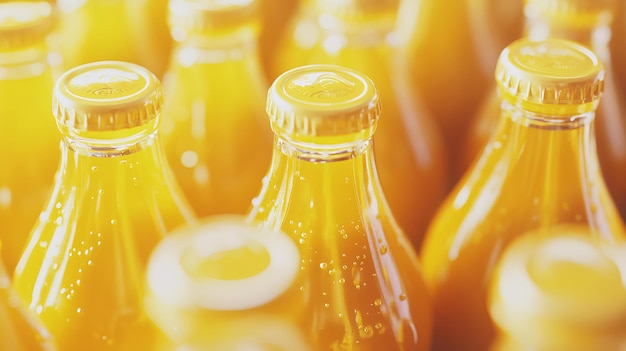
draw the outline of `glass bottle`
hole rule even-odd
[[[245,213],[251,206],[250,201],[257,193],[270,162],[273,136],[264,111],[264,106],[268,85],[262,70],[258,54],[257,1],[212,1],[170,0],[170,25],[176,45],[164,83],[165,102],[160,130],[168,160],[187,198],[198,215],[203,216],[220,213]]]
[[[0,262],[0,331],[0,349],[9,351],[53,351],[57,350],[54,341],[48,331],[44,328],[42,324],[27,307],[15,292],[11,285],[10,277],[3,263]]]
[[[302,306],[294,306],[293,302],[300,257],[296,243],[286,234],[280,231],[260,230],[255,223],[248,222],[245,215],[214,215],[205,217],[199,225],[179,227],[158,243],[149,260],[147,272],[147,294],[145,300],[147,312],[167,337],[161,340],[155,351],[192,350],[205,351],[216,350],[241,350],[245,349],[283,351],[310,351],[314,335],[306,336],[297,316]]]
[[[53,112],[62,135],[61,160],[54,188],[33,230],[15,271],[13,283],[19,295],[42,320],[56,340],[61,350],[142,350],[149,345],[156,329],[145,316],[140,299],[143,295],[142,279],[149,253],[164,234],[177,226],[194,220],[194,215],[176,184],[161,149],[157,131],[162,102],[161,86],[157,78],[143,67],[126,62],[103,61],[78,66],[64,73],[56,83],[53,95]]]
[[[0,221],[1,225],[0,238],[5,248],[3,256],[7,270],[12,274],[29,233],[52,186],[59,157],[58,146],[60,139],[53,120],[50,116],[51,96],[54,80],[52,67],[48,59],[50,51],[46,44],[46,38],[52,30],[55,22],[55,10],[49,3],[42,1],[9,1],[0,3]]]
[[[421,253],[426,281],[434,298],[434,350],[486,350],[494,333],[487,311],[485,282],[489,281],[493,267],[501,252],[512,239],[529,230],[549,230],[558,225],[573,224],[587,227],[592,236],[611,242],[626,238],[624,226],[602,178],[595,147],[594,114],[603,89],[604,70],[597,56],[584,45],[569,41],[556,39],[537,41],[524,38],[510,44],[500,56],[495,75],[502,101],[501,115],[496,128],[482,154],[444,202],[430,226]]]
[[[377,141],[374,147],[377,155],[377,167],[384,192],[395,217],[416,248],[420,246],[428,223],[448,190],[448,177],[447,163],[440,136],[428,114],[418,100],[414,99],[412,83],[398,59],[398,41],[394,29],[398,8],[398,0],[351,0],[345,1],[323,0],[307,0],[303,2],[277,51],[274,61],[276,74],[299,65],[314,64],[336,64],[351,68],[368,75],[376,84],[385,108],[375,136]]]
[[[117,60],[135,63],[146,67],[160,78],[166,68],[171,42],[165,20],[166,0],[56,0],[57,5],[60,11],[60,18],[59,25],[55,32],[54,41],[55,48],[61,53],[63,60],[63,66],[67,69],[90,62],[104,60]]]
[[[287,71],[275,80],[268,93],[267,110],[275,137],[272,163],[259,195],[255,198],[247,219],[253,223],[261,222],[260,228],[265,231],[285,233],[297,247],[300,257],[295,281],[282,302],[294,316],[313,350],[343,349],[354,350],[429,350],[431,326],[430,303],[421,275],[420,263],[407,237],[398,225],[387,203],[377,176],[372,140],[381,108],[377,90],[372,80],[357,71],[341,66],[320,64],[298,67]]]
[[[613,67],[609,45],[612,20],[616,2],[612,0],[597,1],[591,0],[526,0],[526,31],[529,37],[535,40],[542,40],[548,37],[553,37],[577,41],[590,47],[596,53],[603,63],[605,72],[605,87],[603,96],[596,113],[596,128],[598,156],[606,183],[623,218],[626,218],[626,182],[622,181],[626,170],[626,97]],[[473,126],[470,130],[466,149],[465,165],[468,166],[487,141],[497,122],[499,114],[499,100],[497,96],[497,89],[494,88],[490,98],[485,102],[483,107],[474,118]]]
[[[430,113],[443,138],[449,164],[450,184],[454,185],[462,175],[465,169],[458,169],[459,156],[463,154],[465,135],[469,126],[470,118],[479,106],[490,86],[498,55],[505,46],[521,36],[523,19],[522,0],[459,0],[451,1],[429,0],[401,0],[398,22],[398,31],[401,37],[401,48],[405,51],[399,55],[408,61],[410,78],[415,82],[417,97],[422,100],[425,107]],[[462,84],[457,81],[461,76],[463,80]]]
[[[489,351],[620,351],[626,344],[626,289],[621,278],[626,272],[621,272],[617,263],[613,260],[611,250],[593,239],[588,231],[577,228],[566,227],[548,234],[539,232],[525,234],[510,244],[503,254],[495,269],[489,291],[489,312],[499,328],[497,340]],[[619,253],[623,256],[626,252],[622,249]]]

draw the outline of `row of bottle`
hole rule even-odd
[[[621,222],[614,212],[611,201],[606,195],[602,184],[596,184],[599,176],[593,156],[587,154],[593,149],[593,142],[589,139],[593,134],[593,128],[584,116],[575,120],[571,125],[561,122],[558,129],[571,131],[558,134],[556,132],[550,138],[543,137],[543,132],[539,133],[515,130],[519,127],[513,123],[493,129],[500,133],[488,145],[484,152],[486,155],[474,166],[474,169],[450,196],[449,203],[445,203],[430,229],[433,233],[448,233],[444,234],[431,234],[432,240],[422,248],[422,259],[424,260],[424,271],[427,283],[436,291],[433,301],[435,311],[435,349],[446,349],[443,345],[447,342],[463,342],[463,335],[475,335],[481,337],[482,342],[476,342],[475,345],[483,345],[490,338],[488,318],[486,318],[486,308],[473,314],[472,311],[460,314],[468,318],[464,320],[457,314],[469,306],[484,306],[484,292],[479,289],[476,295],[467,292],[476,291],[475,282],[489,278],[493,255],[488,253],[497,252],[511,239],[501,235],[491,238],[490,234],[476,234],[475,227],[486,233],[506,233],[516,228],[515,232],[509,234],[515,236],[523,228],[534,229],[540,222],[548,224],[561,215],[576,222],[586,222],[585,219],[593,223],[593,234],[621,238],[622,233]],[[82,271],[96,262],[91,258],[95,247],[106,242],[100,239],[105,231],[88,231],[90,236],[86,240],[72,241],[70,247],[61,234],[74,227],[73,217],[90,217],[87,221],[91,220],[111,226],[106,232],[116,232],[120,235],[108,235],[117,238],[113,240],[128,241],[127,234],[135,231],[127,224],[117,222],[126,222],[117,218],[118,211],[124,217],[144,218],[141,212],[153,213],[167,212],[158,206],[142,210],[142,204],[156,196],[160,200],[159,193],[167,197],[167,191],[159,189],[169,188],[168,183],[156,181],[156,185],[148,187],[153,193],[132,192],[132,188],[118,187],[118,177],[107,171],[110,163],[117,164],[117,157],[125,157],[126,153],[135,155],[119,162],[131,176],[133,187],[146,185],[146,178],[151,178],[141,174],[137,169],[149,162],[144,158],[150,158],[150,153],[143,153],[143,156],[138,156],[138,150],[153,150],[151,140],[140,142],[132,136],[151,135],[156,130],[156,122],[151,122],[149,117],[155,111],[144,112],[143,108],[129,113],[128,111],[107,110],[102,115],[94,114],[87,102],[77,102],[75,97],[80,96],[81,92],[89,92],[97,96],[111,96],[131,90],[131,82],[140,76],[146,81],[146,89],[141,91],[142,106],[157,111],[160,98],[165,98],[163,124],[159,128],[161,135],[166,142],[168,133],[172,134],[173,118],[167,116],[183,116],[182,120],[191,125],[189,128],[193,133],[203,130],[197,126],[207,124],[203,118],[206,114],[203,109],[203,99],[195,99],[191,108],[192,112],[188,118],[181,113],[167,113],[167,100],[176,95],[176,92],[165,92],[162,97],[158,93],[156,98],[148,93],[154,89],[148,74],[136,74],[116,70],[116,75],[111,76],[108,70],[90,72],[70,81],[73,88],[58,95],[53,106],[64,135],[66,135],[67,147],[73,151],[71,153],[62,153],[61,166],[66,170],[58,173],[58,178],[70,178],[64,187],[60,186],[53,192],[53,199],[44,212],[45,222],[56,227],[52,234],[40,233],[42,236],[51,235],[48,239],[34,236],[36,238],[26,247],[27,252],[34,252],[24,257],[32,257],[36,261],[38,256],[42,260],[29,266],[32,272],[22,275],[54,276],[56,271],[62,268],[63,272],[72,272],[68,281],[58,281],[56,284],[48,285],[45,284],[25,290],[35,289],[48,298],[29,303],[31,308],[45,320],[47,317],[54,319],[59,310],[50,311],[43,308],[54,302],[54,293],[49,293],[49,288],[57,292],[68,292],[65,298],[72,301],[84,299],[78,306],[70,303],[68,310],[61,313],[65,317],[70,309],[79,315],[83,312],[83,303],[93,297],[89,292],[90,298],[73,296],[78,286],[87,284],[81,276]],[[328,213],[320,213],[321,218],[332,218],[332,208],[349,209],[349,204],[341,204],[340,201],[344,199],[348,202],[355,200],[351,194],[341,195],[354,189],[345,189],[345,182],[340,185],[323,185],[338,179],[349,179],[355,175],[333,177],[330,170],[322,185],[305,185],[306,192],[311,197],[302,205],[302,220],[293,219],[294,222],[287,225],[281,221],[280,215],[286,215],[287,210],[297,212],[297,207],[287,201],[279,201],[264,209],[259,203],[254,204],[265,221],[275,221],[273,229],[280,225],[284,232],[296,237],[299,243],[303,245],[309,242],[316,231],[326,233],[327,229],[317,229],[313,226],[309,232],[302,228],[306,222],[315,222],[315,217],[310,214],[316,206],[327,207]],[[320,150],[309,144],[338,142],[341,138],[326,135],[324,139],[316,139],[317,132],[323,133],[325,127],[330,127],[322,122],[307,119],[304,121],[289,119],[297,113],[303,113],[301,109],[285,112],[282,109],[287,103],[278,104],[270,109],[271,114],[279,110],[280,123],[286,123],[279,126],[273,125],[275,133],[277,130],[288,134],[283,137],[290,142],[297,144],[293,150],[287,144],[281,144],[281,153],[290,154],[292,151],[299,159],[312,162]],[[340,79],[320,73],[298,80],[293,84],[302,96],[321,96],[326,98],[341,98],[350,89],[347,88],[356,84],[348,79]],[[273,183],[270,176],[264,186],[269,198],[292,192],[295,185],[283,183],[284,181],[305,181],[311,177],[307,175],[309,171],[316,172],[318,163],[314,167],[305,162],[295,167],[302,167],[298,172],[288,172],[289,175],[275,180]],[[398,249],[391,243],[394,239],[385,237],[380,243],[369,242],[365,250],[367,253],[355,254],[355,262],[366,255],[372,261],[371,252],[379,252],[381,254],[406,251],[408,244],[395,244],[402,248]],[[338,269],[333,269],[332,264],[337,264],[331,251],[329,259],[313,255],[307,267],[317,267],[329,272],[329,278],[345,279],[344,273],[338,273]],[[200,152],[190,147],[182,148],[170,164],[175,165],[178,160],[189,168],[200,163]],[[197,17],[194,21],[181,21],[177,23],[183,28],[177,32],[183,35],[194,33],[195,28],[205,28],[202,24],[206,19],[215,21],[215,16]],[[362,321],[364,317],[362,313],[349,319],[344,312],[337,312],[346,318],[340,318],[340,325],[349,325],[367,335],[373,330],[372,325],[361,325],[359,330],[359,318]],[[559,107],[559,113],[584,114],[599,98],[599,91],[596,85],[590,85],[595,88],[590,90],[598,94],[592,96],[590,100],[572,109]],[[381,297],[381,302],[385,301],[383,310],[389,309],[388,303],[394,305],[403,305],[396,299],[398,296],[411,297],[409,305],[423,303],[426,299],[416,293],[389,294],[391,300],[385,300]],[[134,243],[139,250],[139,262],[146,260],[151,247],[153,247],[159,239],[147,237],[136,240],[144,244]],[[186,67],[200,57],[195,44],[181,49],[181,67]],[[54,323],[53,335],[64,334],[60,338],[63,345],[68,345],[70,337],[83,334],[79,332],[69,332],[70,327],[62,323]],[[2,189],[2,201],[11,205],[14,201],[24,201],[26,207],[34,207],[28,198],[16,195],[11,189]],[[346,240],[353,236],[369,236],[370,232],[364,228],[367,225],[350,221],[357,233],[350,233],[346,228],[337,228],[337,232],[342,237],[348,232]],[[142,263],[136,263],[133,257],[127,256],[127,250],[120,250],[118,255],[130,272],[142,272]],[[41,72],[42,63],[20,64],[21,70],[5,70],[14,74]],[[111,265],[104,264],[99,272],[103,277],[113,277],[109,279],[111,285],[118,286],[120,283],[115,271],[111,271]],[[194,179],[212,179],[214,172],[209,172],[212,169],[199,167],[191,174]],[[84,321],[87,320],[102,320],[107,318],[91,317],[67,318],[68,324],[79,326],[90,325]],[[226,202],[228,195],[210,196],[198,189],[190,194],[203,195],[200,198],[209,199],[212,205],[216,199]],[[100,333],[97,336],[103,344],[116,344],[114,333]],[[9,127],[4,129],[10,131],[14,135],[26,136],[25,139],[32,134],[32,128],[24,129]],[[130,307],[134,298],[132,292],[114,296],[120,304],[128,303]],[[96,314],[114,313],[116,319],[124,320],[127,316],[121,316],[118,310],[113,311],[110,306],[91,312]],[[12,116],[18,116],[18,113],[27,108],[36,107],[35,99],[19,100],[24,109],[14,110]],[[545,150],[552,150],[553,159],[563,160],[557,166],[552,159],[546,161],[544,166],[540,161]],[[252,158],[241,156],[248,163],[263,156],[260,148],[245,147],[243,152],[250,153],[253,149],[259,155]],[[32,50],[15,50],[7,56],[14,59],[37,52]],[[160,217],[157,226],[162,234],[173,227],[166,224],[170,221]],[[14,176],[22,180],[27,177],[40,175],[37,172],[27,172],[24,167]],[[50,13],[43,10],[46,7],[38,4],[37,10],[32,9],[27,12],[32,15],[42,15]],[[532,118],[527,121],[522,117],[522,124],[547,127],[541,123],[547,123],[551,121],[539,121],[538,125],[532,124],[538,121]],[[385,206],[374,206],[374,211],[396,215],[393,207],[388,211]],[[582,203],[589,208],[586,214],[575,205],[578,201],[572,198],[585,198]],[[350,296],[357,296],[362,287],[356,288],[357,284],[354,279],[347,279],[353,283],[356,292],[348,294],[345,288],[339,290]],[[230,127],[234,135],[249,124],[239,121],[235,127]],[[38,144],[46,139],[39,136],[36,143],[24,145],[24,151],[40,146]],[[64,256],[59,256],[55,262],[54,254],[48,252],[58,250],[60,246],[68,249],[63,251]],[[334,161],[342,161],[342,152],[337,148],[330,153],[337,158]],[[501,187],[519,188],[519,193],[500,191]],[[324,88],[321,93],[306,84],[313,82]],[[240,49],[232,49],[228,44],[228,53],[236,56],[242,52]],[[122,139],[119,144],[112,147],[109,138],[116,137]],[[201,83],[197,72],[188,75],[188,82],[193,79]],[[194,142],[194,137],[171,137],[186,142]],[[385,102],[382,90],[386,86],[375,81],[380,90],[381,100]],[[38,33],[49,25],[32,27],[37,29],[27,33]],[[529,157],[527,161],[523,161],[527,156],[521,157],[533,153],[532,149],[537,149],[537,157]],[[99,158],[94,159],[82,157],[96,151]],[[117,196],[130,193],[132,196],[121,202]],[[42,125],[40,130],[44,132],[43,119],[37,119],[32,124]],[[224,157],[224,162],[233,162],[239,159],[238,157]],[[424,326],[420,328],[422,341],[428,333]],[[31,93],[37,84],[23,84]],[[535,111],[545,115],[555,112],[551,109]],[[363,190],[361,193],[376,198],[375,192]],[[399,323],[402,334],[407,332],[405,328],[411,325]],[[155,168],[162,169],[167,162],[158,161]],[[381,169],[380,153],[377,151],[377,169]],[[33,154],[44,154],[46,147],[35,150]],[[15,123],[21,120],[16,117],[2,122]],[[6,240],[15,239],[18,236],[8,232]],[[115,87],[115,82],[122,78],[125,85]],[[231,84],[223,83],[218,87],[225,91]],[[258,124],[255,135],[268,124]],[[142,280],[137,274],[128,278],[131,281]],[[478,244],[478,253],[471,253],[473,244]],[[180,16],[187,16],[183,6],[179,7]],[[193,88],[191,92],[207,93],[201,88]],[[421,210],[413,208],[406,211],[414,215]],[[214,125],[206,130],[227,130]],[[105,134],[96,133],[99,128],[110,130]],[[80,166],[79,163],[89,159],[89,166]],[[194,216],[187,212],[182,217],[188,220]],[[480,276],[471,278],[468,268]],[[213,51],[205,58],[214,59],[216,51]],[[373,127],[360,119],[358,125]],[[116,212],[107,219],[108,208]],[[584,147],[584,150],[573,150],[572,145]],[[520,210],[530,203],[534,207],[527,210]],[[187,23],[200,24],[199,27],[187,27]],[[19,37],[19,46],[26,42],[24,37]],[[245,105],[246,100],[239,98],[238,105]],[[182,84],[183,87],[196,87],[192,83]],[[450,306],[458,304],[456,311],[450,311]],[[14,156],[21,156],[20,159],[24,163],[26,153]],[[313,314],[326,321],[329,319],[323,315]],[[290,162],[279,162],[285,166],[294,166]],[[37,163],[26,162],[28,167],[37,166]],[[101,180],[95,181],[94,179],[101,179],[93,174],[102,174],[104,176]],[[476,326],[476,332],[468,330],[468,326]],[[133,144],[132,151],[126,150],[127,144]],[[207,101],[222,101],[224,98],[213,98]],[[106,250],[119,250],[114,244]],[[6,149],[14,154],[15,145]],[[242,15],[244,19],[247,15],[240,11],[232,13]],[[278,164],[281,157],[275,156],[274,163]],[[68,111],[65,104],[70,102],[72,109]],[[235,185],[242,183],[234,178],[231,179]],[[336,247],[335,255],[344,253]],[[88,107],[83,113],[76,112],[84,107]],[[139,128],[145,122],[150,128]],[[97,279],[103,285],[107,278]],[[335,201],[332,205],[327,204],[329,198]],[[464,291],[463,297],[453,292]],[[230,116],[230,112],[224,112],[220,116]],[[342,120],[341,123],[351,125],[350,121]],[[382,184],[383,191],[388,199],[384,183]],[[240,34],[251,33],[244,28]],[[360,272],[357,282],[364,278]],[[449,269],[446,264],[459,267]],[[224,123],[213,119],[211,123]],[[379,144],[379,138],[375,138],[375,145]],[[517,123],[519,116],[511,119]],[[441,278],[442,271],[445,272],[445,279]],[[531,188],[519,187],[520,183]],[[377,128],[376,136],[383,128]],[[467,300],[478,301],[475,305]],[[6,222],[13,223],[9,216]],[[312,240],[327,240],[327,237]],[[366,234],[360,234],[360,227]],[[593,74],[597,67],[590,69]],[[32,183],[24,186],[32,188]],[[329,190],[320,192],[327,186]],[[416,325],[424,325],[416,320]],[[498,79],[503,79],[506,75],[502,75]],[[390,291],[396,291],[392,285]],[[84,334],[93,336],[93,332]],[[521,144],[512,145],[513,141]],[[260,184],[258,180],[256,193]],[[161,203],[167,203],[167,201],[159,200]],[[456,331],[449,328],[458,327]],[[586,157],[580,160],[581,154]],[[346,224],[348,221],[337,221]],[[386,257],[404,254],[387,255]],[[452,323],[451,320],[463,323]],[[524,162],[532,166],[524,166]],[[382,339],[389,337],[387,333]],[[17,89],[10,90],[13,94]],[[514,135],[516,140],[510,140]],[[269,163],[267,160],[265,172]],[[247,200],[248,205],[252,195]],[[224,149],[219,150],[223,155]],[[183,179],[179,183],[186,183]],[[294,136],[288,133],[297,133]],[[570,189],[579,189],[577,192]],[[128,288],[133,291],[132,285]],[[389,229],[382,230],[387,233]],[[376,284],[370,282],[369,286]],[[133,318],[132,313],[128,318]],[[355,270],[351,274],[355,276]],[[64,330],[67,334],[58,330]],[[315,152],[307,149],[312,148]],[[41,251],[39,254],[32,254]]]
[[[375,83],[362,73],[336,65],[301,66],[278,76],[268,93],[267,112],[275,138],[271,165],[264,182],[247,215],[214,216],[199,222],[178,188],[161,149],[159,123],[164,96],[157,78],[143,67],[124,62],[108,61],[77,66],[63,74],[54,87],[52,107],[62,138],[61,159],[55,187],[33,231],[9,287],[7,273],[3,274],[4,319],[17,334],[10,334],[11,350],[68,350],[238,350],[246,347],[286,350],[430,350],[433,332],[433,349],[440,350],[620,350],[625,343],[626,297],[624,253],[626,232],[604,184],[595,152],[594,113],[605,85],[602,64],[592,51],[571,41],[522,39],[510,44],[502,53],[495,73],[503,106],[495,133],[467,181],[444,204],[429,231],[420,261],[404,232],[397,225],[378,180],[373,144],[382,107]],[[494,339],[491,318],[502,328],[501,338]],[[15,336],[32,337],[27,347]],[[19,309],[23,301],[31,312]]]
[[[60,19],[51,41],[62,55],[52,56],[67,68],[94,60],[115,59],[139,63],[155,72],[168,72],[164,80],[167,100],[166,113],[177,117],[164,122],[163,130],[169,160],[195,210],[201,215],[245,211],[268,164],[272,135],[264,120],[263,103],[267,86],[266,76],[275,77],[281,72],[296,66],[313,63],[340,64],[363,72],[376,81],[386,107],[377,138],[378,165],[382,183],[393,211],[416,248],[420,247],[426,229],[438,206],[484,145],[493,128],[499,106],[495,88],[489,94],[487,71],[493,72],[494,63],[485,64],[486,69],[477,69],[446,61],[436,63],[421,52],[445,52],[448,59],[462,59],[466,65],[479,65],[469,54],[455,54],[453,50],[468,51],[467,45],[473,41],[460,35],[476,35],[483,38],[496,31],[483,29],[475,24],[492,22],[474,19],[470,22],[477,31],[453,30],[460,36],[454,40],[437,40],[436,45],[418,33],[429,33],[425,28],[406,29],[409,23],[428,24],[439,17],[440,8],[423,0],[421,11],[416,2],[376,1],[325,2],[320,0],[307,2],[299,8],[278,49],[273,51],[272,68],[263,69],[258,56],[257,5],[266,12],[269,5],[252,1],[242,5],[200,10],[196,13],[176,2],[165,12],[164,1],[153,3],[129,1],[100,2],[57,1]],[[626,126],[622,90],[614,74],[609,49],[611,14],[618,13],[615,1],[557,0],[547,2],[527,0],[525,34],[538,40],[553,36],[580,41],[593,47],[606,64],[607,88],[597,128],[600,162],[611,193],[623,216],[626,211],[626,185],[620,180],[626,169]],[[8,82],[6,96],[34,93],[30,87],[36,85],[42,88],[36,101],[45,101],[39,109],[46,109],[52,79],[49,73]],[[0,185],[0,200],[14,202],[34,196],[42,199],[46,191],[33,192],[36,179],[29,180],[27,190],[19,190],[21,174]],[[53,155],[41,163],[36,162],[28,173],[43,177],[44,185],[57,163]],[[123,21],[120,14],[143,13],[148,10],[155,11],[147,20]],[[464,4],[473,16],[486,17],[487,4]],[[499,44],[475,50],[495,59],[505,42],[501,39]],[[53,150],[56,136],[34,136],[42,149]],[[423,17],[418,22],[402,17],[397,20],[398,6],[405,17],[417,13]],[[166,14],[170,27],[145,33],[145,29],[164,26]],[[176,42],[170,59],[169,36],[167,28]],[[23,223],[30,223],[36,214],[27,211]],[[230,116],[228,123],[204,116]],[[457,16],[466,7],[459,5],[449,10]],[[2,208],[26,207],[34,200],[29,198],[24,205],[6,205]],[[2,218],[14,217],[17,212],[2,211]],[[256,157],[250,157],[250,145],[260,151]],[[10,254],[6,257],[11,268],[17,256]],[[6,247],[19,247],[20,242],[5,242]],[[219,204],[206,200],[213,197],[225,199]],[[139,27],[131,30],[123,24],[128,22]],[[513,13],[521,13],[520,8],[506,8]],[[33,154],[46,155],[42,150],[32,150]],[[158,65],[145,60],[158,58]],[[35,64],[32,54],[25,59]],[[30,142],[29,137],[19,137],[24,142]],[[228,154],[223,153],[224,145],[228,145]],[[288,10],[293,6],[273,7]],[[419,55],[420,60],[406,60]],[[157,54],[156,47],[166,51]]]

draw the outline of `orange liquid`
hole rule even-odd
[[[419,96],[442,134],[450,163],[451,184],[455,183],[466,169],[457,167],[465,146],[463,141],[472,116],[478,108],[491,84],[498,55],[503,48],[521,35],[523,21],[522,0],[461,0],[450,3],[437,0],[405,0],[401,8],[399,30],[407,40],[406,55],[410,65],[411,76],[417,87]]]
[[[44,60],[33,61],[30,52],[11,52],[13,59],[21,57],[27,60],[23,63],[0,63],[0,148],[0,221],[2,228],[0,235],[4,249],[3,254],[7,269],[11,274],[18,260],[24,245],[53,184],[55,171],[58,165],[59,155],[59,137],[51,111],[51,100],[53,79],[50,67]],[[7,53],[1,53],[0,62]]]
[[[524,120],[519,114],[513,115],[507,110],[483,154],[445,202],[429,229],[421,254],[426,282],[433,294],[435,319],[434,350],[486,350],[495,332],[487,311],[487,283],[500,253],[512,239],[527,231],[544,229],[548,232],[552,226],[563,224],[579,224],[592,226],[595,236],[610,242],[625,239],[624,227],[606,190],[593,152],[591,128],[557,129],[542,128],[534,126],[522,127]],[[581,144],[588,148],[582,152]]]
[[[447,163],[440,136],[426,111],[413,97],[412,84],[401,66],[395,60],[398,48],[386,38],[393,32],[387,27],[389,17],[369,24],[381,27],[369,32],[355,26],[355,34],[338,35],[346,42],[335,47],[328,44],[338,37],[331,31],[324,30],[303,10],[280,48],[276,59],[275,74],[296,66],[315,63],[328,63],[349,67],[369,76],[375,83],[379,92],[383,111],[376,131],[374,147],[378,172],[384,193],[395,219],[409,237],[414,247],[419,248],[428,223],[448,190]],[[303,30],[295,28],[307,28],[311,37],[318,39],[307,44],[302,35]]]
[[[261,181],[269,166],[273,136],[264,109],[267,87],[256,52],[237,42],[226,43],[224,47],[216,47],[208,37],[206,44],[182,44],[175,52],[172,66],[164,82],[165,104],[160,132],[163,138],[167,157],[180,185],[195,211],[201,216],[220,213],[244,213],[250,208],[252,199],[261,187]]]
[[[163,235],[174,227],[191,220],[193,216],[181,198],[174,193],[173,178],[168,174],[157,144],[150,144],[155,140],[146,140],[136,152],[114,157],[100,157],[90,156],[68,149],[64,152],[56,186],[30,237],[28,245],[15,272],[14,285],[18,293],[41,319],[56,339],[61,350],[147,350],[157,331],[145,315],[142,306],[144,267],[151,249]],[[119,132],[94,132],[114,136]]]
[[[351,159],[320,163],[299,159],[277,150],[274,154],[273,165],[265,184],[249,216],[251,220],[264,222],[264,227],[286,233],[297,246],[300,256],[300,267],[293,284],[267,311],[291,322],[304,336],[312,350],[344,349],[349,350],[429,350],[431,326],[429,300],[421,275],[417,257],[406,238],[396,225],[385,203],[374,173],[369,150]],[[276,149],[284,147],[277,143]]]
[[[58,1],[58,5],[61,10],[59,25],[56,31],[58,49],[64,60],[63,65],[67,70],[78,65],[94,61],[109,60],[120,60],[139,64],[149,69],[160,78],[166,67],[172,40],[171,40],[165,19],[167,0],[134,0],[130,1],[120,0],[89,0],[84,2],[73,0]]]

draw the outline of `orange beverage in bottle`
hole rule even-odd
[[[63,57],[63,66],[67,69],[83,64],[95,61],[108,60],[117,60],[135,63],[146,67],[160,78],[166,68],[171,41],[165,20],[166,0],[57,0],[57,5],[60,11],[60,24],[55,33],[55,46]]]
[[[523,351],[527,350],[548,351],[620,351],[626,342],[626,290],[622,278],[626,273],[612,255],[625,255],[624,247],[608,247],[594,240],[586,228],[565,227],[548,234],[538,232],[527,233],[516,240],[505,250],[496,266],[489,290],[489,311],[499,330],[498,337],[489,351]]]
[[[165,101],[162,124],[160,129],[167,158],[187,198],[198,215],[202,216],[220,213],[245,213],[251,206],[250,201],[257,193],[270,162],[273,136],[264,111],[265,99],[268,85],[260,63],[258,49],[258,1],[210,1],[170,0],[170,25],[176,44],[169,69],[163,83]]]
[[[159,80],[143,67],[126,62],[104,61],[78,66],[64,73],[56,83],[53,96],[53,111],[62,136],[61,161],[52,193],[32,231],[25,250],[15,270],[13,285],[20,296],[41,319],[56,340],[61,350],[142,350],[150,346],[157,331],[144,313],[140,299],[143,294],[143,275],[148,256],[155,244],[170,230],[179,225],[194,221],[194,216],[176,184],[162,152],[157,130],[162,103],[162,94]]]
[[[19,351],[53,351],[57,350],[53,339],[48,331],[44,328],[42,324],[27,307],[15,292],[11,286],[10,277],[3,264],[0,262],[0,327],[2,331],[0,334],[0,349],[4,350]]]
[[[272,164],[260,193],[254,200],[248,219],[253,223],[260,222],[263,230],[285,233],[298,248],[299,262],[294,284],[285,293],[286,299],[282,301],[308,340],[313,350],[343,349],[350,350],[430,350],[430,308],[428,295],[421,277],[419,261],[405,234],[396,223],[377,177],[372,140],[380,112],[379,96],[372,80],[357,71],[334,65],[309,65],[287,71],[276,79],[269,91],[267,109],[275,136]]]
[[[280,72],[299,65],[323,63],[340,65],[354,69],[367,75],[376,83],[384,109],[376,134],[375,152],[377,156],[377,167],[384,192],[395,218],[407,234],[415,247],[419,247],[428,223],[448,189],[448,177],[447,163],[441,139],[428,113],[414,96],[412,83],[406,72],[406,68],[398,59],[399,48],[395,29],[398,7],[398,0],[374,1],[370,0],[332,1],[328,0],[308,0],[303,2],[275,56],[275,72]]]
[[[494,336],[494,328],[487,311],[487,288],[485,283],[490,281],[495,263],[510,241],[528,231],[554,232],[563,224],[587,227],[589,235],[610,244],[626,239],[624,225],[603,180],[595,147],[594,112],[599,102],[604,84],[604,73],[600,59],[586,46],[570,41],[551,39],[536,41],[525,38],[511,43],[502,53],[495,73],[502,102],[501,116],[490,140],[480,156],[444,203],[429,228],[421,253],[426,281],[432,292],[434,307],[434,350],[486,350]]]
[[[623,174],[626,174],[626,154],[622,151],[626,149],[626,106],[624,88],[620,84],[612,59],[610,50],[611,26],[617,3],[612,0],[601,1],[585,0],[526,0],[526,31],[528,36],[535,40],[542,40],[548,37],[553,37],[573,40],[591,47],[603,62],[605,73],[605,89],[596,114],[596,130],[598,155],[604,178],[623,218],[626,218],[626,184],[623,180]],[[476,115],[469,133],[463,161],[467,167],[484,146],[495,127],[499,114],[499,98],[495,88]]]
[[[463,154],[464,146],[463,141],[472,116],[489,90],[498,55],[505,46],[521,35],[523,21],[522,0],[457,0],[451,1],[429,0],[401,0],[398,24],[398,30],[401,34],[402,46],[405,51],[401,55],[408,61],[410,78],[415,82],[418,98],[422,100],[443,137],[450,166],[450,184],[454,185],[466,169],[457,169],[459,156]]]
[[[50,190],[54,181],[54,173],[58,165],[59,155],[58,147],[60,139],[50,112],[52,90],[54,82],[52,67],[48,60],[49,50],[45,41],[53,28],[55,16],[54,8],[48,3],[43,1],[11,1],[0,3],[0,222],[2,226],[0,237],[4,246],[4,261],[8,271],[12,274],[29,233]]]

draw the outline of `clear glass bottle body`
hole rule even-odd
[[[30,45],[17,45],[0,48],[0,117],[0,222],[2,226],[0,237],[4,247],[3,258],[8,271],[12,274],[29,233],[54,182],[54,174],[58,165],[59,155],[58,147],[60,139],[53,118],[50,114],[51,96],[54,80],[52,67],[48,59],[49,50],[44,41],[44,37],[39,33],[40,38]],[[13,33],[1,33],[3,41],[11,38]],[[3,12],[8,8],[1,8]]]
[[[180,185],[195,211],[201,216],[222,213],[244,213],[250,208],[252,198],[257,194],[270,162],[272,145],[272,133],[264,110],[266,93],[268,86],[259,60],[256,34],[252,28],[245,25],[240,30],[224,35],[194,35],[176,45],[170,67],[164,81],[165,101],[162,124],[160,129],[167,157]]]
[[[250,220],[262,222],[266,229],[283,231],[297,244],[301,259],[300,268],[290,292],[281,303],[311,343],[313,351],[340,348],[350,350],[428,350],[430,345],[430,308],[417,257],[403,233],[396,224],[385,201],[376,176],[371,140],[342,145],[330,150],[295,144],[277,137],[275,144],[272,165],[261,193],[254,201],[255,205],[249,215]]]
[[[382,116],[377,128],[375,149],[379,177],[386,197],[394,216],[415,247],[419,248],[428,223],[448,190],[448,173],[446,157],[441,138],[428,113],[413,96],[413,85],[397,55],[398,43],[394,28],[397,6],[381,5],[383,11],[371,13],[359,20],[350,20],[322,12],[323,5],[314,6],[317,1],[303,3],[278,49],[275,60],[275,74],[298,65],[317,63],[335,64],[355,69],[366,74],[376,83],[384,108]],[[353,0],[348,11],[360,12],[359,2]]]
[[[588,227],[592,236],[610,243],[623,240],[626,234],[623,224],[603,180],[595,151],[594,114],[589,112],[563,119],[529,112],[503,102],[498,124],[483,153],[444,203],[429,229],[421,254],[427,284],[431,287],[434,301],[435,325],[434,350],[486,350],[494,334],[492,323],[487,312],[486,295],[487,284],[499,255],[511,240],[523,233],[532,230],[548,232],[562,224],[575,224]]]

